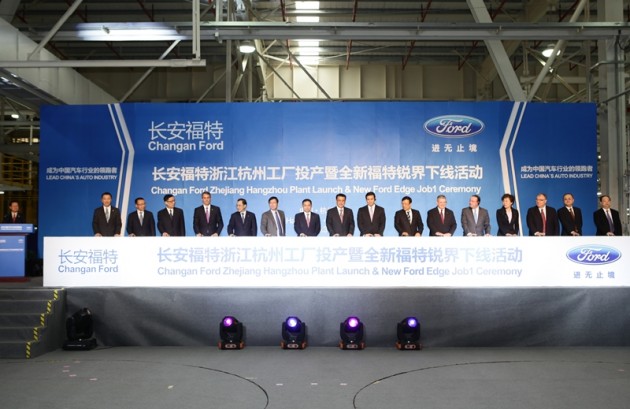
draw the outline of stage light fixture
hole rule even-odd
[[[397,337],[396,348],[400,350],[417,350],[422,349],[422,344],[419,343],[420,337],[420,323],[416,317],[407,317],[397,324]]]
[[[66,323],[67,341],[64,342],[63,347],[64,350],[91,350],[97,346],[96,339],[92,338],[93,332],[93,321],[91,311],[87,308],[82,308],[76,312],[71,316],[67,318]]]
[[[340,323],[340,334],[341,340],[338,346],[342,349],[365,349],[364,334],[364,325],[358,317],[350,316]]]
[[[227,349],[240,349],[244,348],[243,335],[243,325],[234,316],[225,316],[221,321],[219,326],[220,328],[220,340],[218,345],[220,349],[224,350]]]
[[[306,323],[302,321],[296,316],[289,316],[282,324],[282,335],[281,348],[286,349],[302,349],[306,348]]]

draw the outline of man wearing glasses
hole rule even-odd
[[[158,213],[158,221],[157,226],[159,231],[162,236],[186,236],[183,210],[175,207],[175,196],[168,194],[164,196],[165,209],[160,210]]]

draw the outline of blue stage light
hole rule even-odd
[[[300,320],[298,317],[290,316],[282,323],[282,336],[281,347],[284,349],[303,349],[307,346],[306,339],[306,323]]]
[[[397,338],[396,347],[400,350],[415,350],[422,349],[422,344],[419,343],[420,337],[420,324],[416,317],[407,317],[397,324]]]
[[[338,346],[342,349],[361,349],[365,348],[364,333],[364,325],[357,316],[350,316],[340,323],[340,334],[341,340]]]
[[[243,325],[234,316],[225,316],[220,323],[220,334],[219,349],[242,349],[245,345],[243,341]]]

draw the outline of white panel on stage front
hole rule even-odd
[[[623,254],[630,254],[630,237],[578,237],[454,237],[446,238],[432,237],[414,238],[384,237],[378,238],[344,237],[291,238],[287,237],[221,237],[217,238],[175,237],[114,237],[46,237],[44,241],[44,285],[70,287],[396,287],[630,287],[630,275]]]

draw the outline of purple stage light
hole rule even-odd
[[[353,328],[354,328],[358,327],[359,323],[359,319],[355,317],[350,317],[347,319],[347,323],[348,327]]]
[[[411,328],[416,328],[418,324],[418,323],[417,319],[413,317],[409,317],[408,319],[407,317],[407,326]]]
[[[299,322],[299,320],[295,317],[288,317],[286,323],[287,321],[287,326],[290,328],[295,328],[298,326]]]
[[[223,325],[224,327],[228,327],[232,326],[233,322],[234,322],[234,318],[229,316],[225,317],[224,317],[223,321]]]

